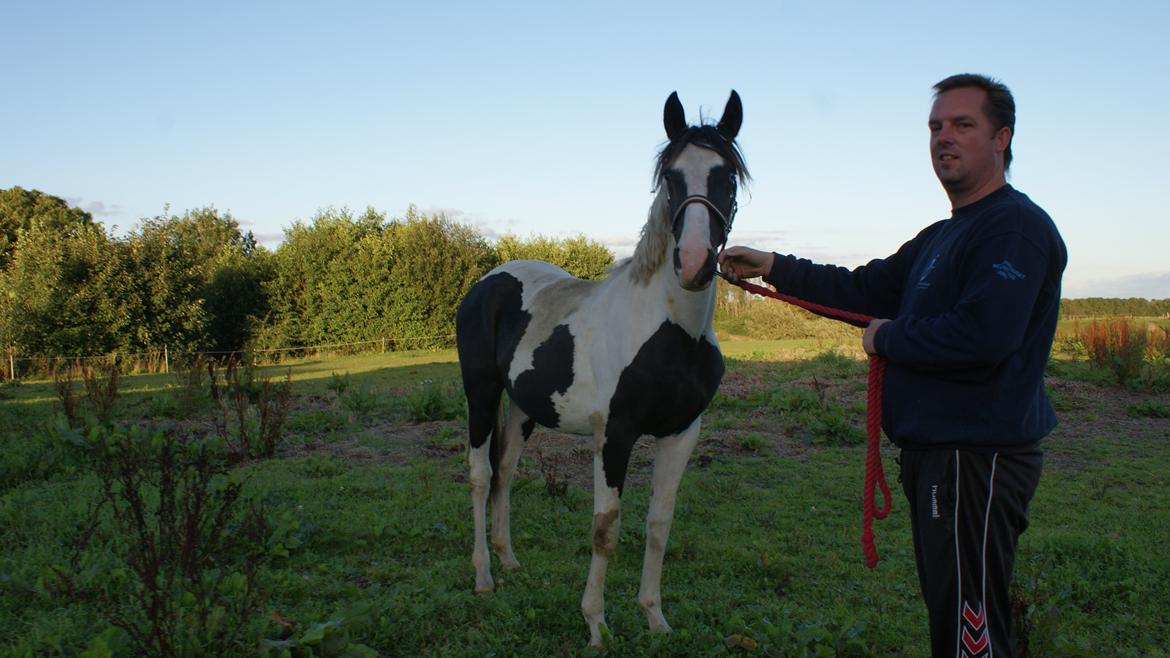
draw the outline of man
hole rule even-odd
[[[920,586],[928,609],[933,657],[1016,656],[1009,591],[1017,539],[1028,525],[1028,506],[1040,476],[1042,455],[1038,442],[1054,428],[1057,419],[1045,393],[1044,374],[1058,317],[1061,278],[1067,259],[1065,246],[1049,215],[1006,181],[1015,121],[1015,103],[1006,85],[982,75],[961,74],[937,83],[929,122],[932,165],[952,204],[952,217],[930,225],[892,255],[851,270],[737,246],[721,253],[721,268],[734,279],[761,276],[780,291],[807,300],[876,317],[862,334],[864,351],[886,357],[882,429],[901,450],[901,480],[909,505]]]

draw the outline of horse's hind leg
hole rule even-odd
[[[654,461],[651,497],[648,507],[646,523],[646,547],[638,601],[646,616],[650,630],[671,631],[662,613],[660,585],[664,553],[672,524],[677,491],[683,472],[699,436],[700,422],[698,418],[691,426],[679,434],[657,439]]]
[[[510,491],[522,450],[534,426],[528,416],[512,401],[508,400],[508,410],[503,432],[494,439],[503,442],[499,447],[499,459],[490,491],[492,518],[491,536],[492,546],[504,569],[515,571],[519,569],[520,565],[513,552],[510,530]]]
[[[501,440],[499,405],[502,387],[492,381],[480,381],[470,385],[465,372],[465,389],[468,401],[469,435],[469,481],[472,499],[474,544],[472,562],[476,572],[475,592],[492,592],[494,584],[490,571],[490,558],[486,536],[486,509],[492,478],[492,442]]]

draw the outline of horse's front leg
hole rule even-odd
[[[682,475],[699,436],[700,420],[696,419],[694,423],[682,433],[657,440],[654,460],[651,497],[649,502],[646,523],[646,546],[638,601],[646,616],[650,629],[668,632],[672,630],[662,614],[660,586],[664,553],[672,524],[677,491]]]
[[[604,616],[604,585],[608,561],[617,545],[620,531],[621,490],[633,440],[619,440],[612,437],[606,438],[598,432],[594,457],[594,511],[592,525],[592,560],[584,594],[581,603],[582,612],[590,630],[590,644],[595,647],[603,646],[602,629],[606,627]],[[611,476],[607,478],[607,469]]]

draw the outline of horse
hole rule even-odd
[[[689,126],[676,91],[669,96],[662,112],[667,141],[657,156],[653,201],[633,256],[616,263],[603,281],[580,280],[543,261],[510,261],[490,271],[471,287],[456,312],[456,341],[468,411],[470,488],[473,507],[475,593],[494,591],[486,538],[486,504],[491,501],[491,543],[503,569],[516,571],[520,566],[512,549],[510,529],[510,489],[522,448],[536,425],[593,438],[594,511],[592,525],[592,558],[581,606],[593,646],[601,646],[604,627],[604,582],[608,561],[616,547],[620,528],[620,501],[632,447],[644,434],[655,437],[651,495],[646,521],[646,544],[638,601],[652,630],[671,631],[661,607],[661,570],[681,475],[700,435],[700,417],[718,389],[725,367],[712,324],[716,298],[716,254],[726,243],[736,211],[736,190],[750,178],[736,139],[742,122],[742,102],[733,89],[718,123]]]

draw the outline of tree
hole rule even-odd
[[[384,283],[377,288],[379,296],[371,301],[371,306],[384,310],[384,331],[390,335],[413,339],[409,347],[425,347],[451,344],[457,307],[466,293],[476,281],[499,262],[495,253],[474,228],[454,222],[443,213],[425,214],[410,206],[405,217],[389,226],[375,263],[385,263]]]
[[[129,252],[137,283],[135,291],[138,313],[134,320],[136,347],[158,349],[165,345],[183,351],[241,349],[252,320],[263,315],[267,307],[262,291],[263,280],[269,273],[265,263],[266,256],[250,232],[242,233],[238,222],[228,213],[221,213],[212,206],[185,212],[182,216],[161,215],[144,221],[128,238]]]
[[[318,212],[309,223],[295,222],[285,233],[285,239],[274,255],[272,275],[264,285],[272,314],[256,347],[299,346],[354,339],[367,334],[367,321],[352,312],[367,291],[357,256],[359,243],[364,239],[379,236],[384,229],[385,215],[370,208],[357,218],[347,209],[336,210],[331,208]]]
[[[582,235],[559,241],[540,235],[524,240],[509,234],[499,239],[496,245],[496,249],[500,262],[523,259],[546,261],[560,267],[578,278],[596,280],[605,278],[614,260],[611,252],[604,245],[590,240]]]
[[[56,356],[75,356],[101,354],[125,348],[133,327],[133,279],[127,268],[123,245],[113,240],[96,224],[79,225],[62,235],[55,225],[37,224],[24,231],[13,253],[9,268],[0,277],[0,288],[4,293],[0,303],[0,342],[25,355]]]
[[[0,270],[6,269],[11,260],[14,249],[22,233],[39,227],[61,235],[94,224],[91,214],[78,209],[69,207],[65,201],[57,197],[48,195],[36,190],[26,190],[18,186],[12,188],[0,190]]]

